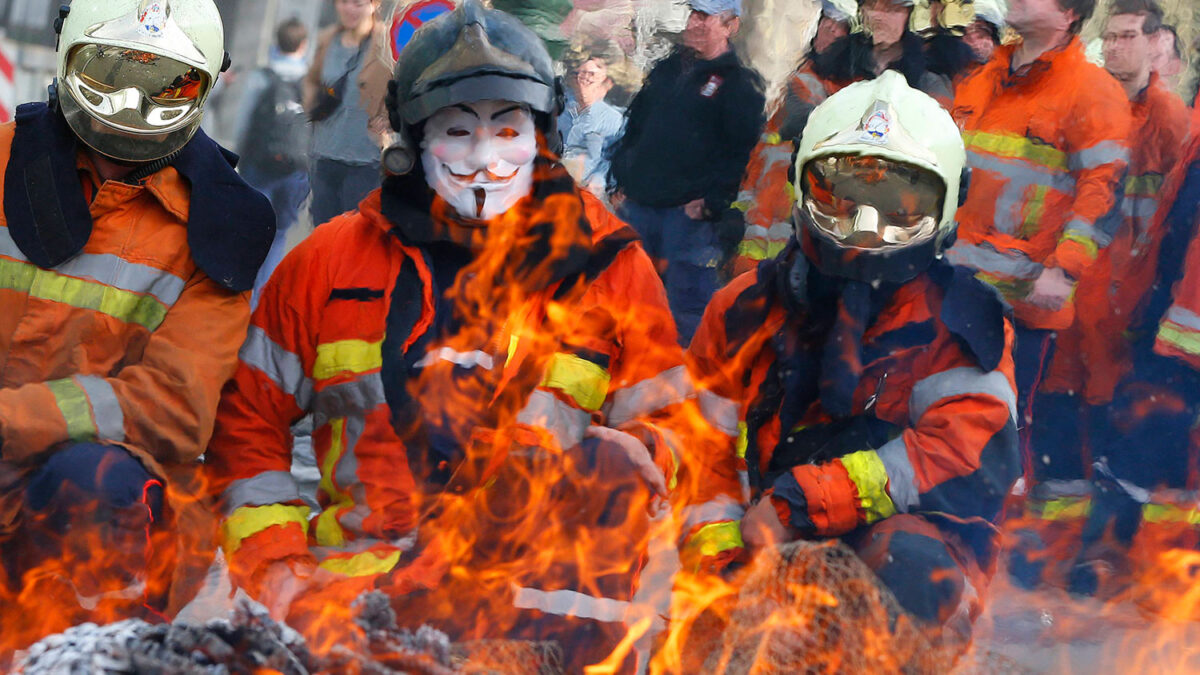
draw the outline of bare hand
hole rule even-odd
[[[664,498],[668,497],[668,490],[665,478],[662,472],[654,462],[649,450],[639,439],[627,433],[607,427],[597,426],[590,426],[585,433],[587,437],[596,438],[613,444],[621,449],[635,466],[640,477],[654,493]]]
[[[741,525],[743,540],[747,547],[753,550],[770,547],[789,541],[794,538],[788,528],[780,520],[771,497],[765,496],[749,508],[743,518]]]
[[[1033,288],[1027,298],[1031,304],[1051,310],[1059,310],[1071,295],[1076,283],[1060,268],[1046,268],[1035,281]]]
[[[684,206],[684,210],[686,215],[693,220],[704,220],[706,215],[705,202],[704,198],[700,198],[687,203]]]
[[[617,190],[610,194],[609,201],[613,210],[619,209],[625,201],[626,197],[623,191]]]

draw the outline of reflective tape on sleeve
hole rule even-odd
[[[98,434],[86,392],[73,377],[45,382],[47,386],[53,395],[58,409],[65,422],[68,438],[75,441],[95,440]]]
[[[726,435],[734,438],[738,437],[739,406],[737,402],[720,396],[707,390],[701,390],[698,395],[698,401],[702,415],[714,427]]]
[[[739,520],[744,516],[744,510],[742,505],[732,498],[722,495],[708,501],[686,507],[682,512],[684,533],[704,524],[716,522]]]
[[[606,398],[611,377],[606,369],[597,364],[573,354],[562,352],[553,354],[540,386],[561,391],[571,397],[581,408],[591,411],[599,410]]]
[[[887,474],[888,484],[887,488],[892,502],[898,512],[907,513],[919,507],[919,491],[916,480],[915,471],[908,454],[906,443],[902,435],[884,444],[876,451]]]
[[[319,567],[333,573],[349,577],[372,576],[386,573],[394,569],[402,555],[401,551],[369,551],[343,557],[337,556],[328,558],[320,562]]]
[[[686,400],[693,392],[690,380],[685,367],[681,365],[665,370],[657,375],[616,391],[612,395],[612,404],[607,416],[609,425],[620,426],[638,417],[656,412],[669,406]]]
[[[1068,158],[1068,166],[1073,171],[1094,169],[1107,164],[1118,162],[1129,164],[1129,150],[1120,143],[1115,141],[1102,141],[1088,148],[1070,154]]]
[[[534,609],[547,614],[590,619],[610,623],[622,622],[630,606],[629,602],[606,598],[597,597],[570,590],[545,591],[527,587],[513,586],[513,606],[520,609]]]
[[[306,374],[300,356],[285,349],[270,338],[262,328],[251,325],[239,354],[240,360],[245,364],[261,372],[284,392],[294,398],[298,407],[306,410],[312,402],[313,384]]]
[[[303,532],[307,534],[310,509],[306,506],[294,506],[279,504],[261,506],[246,506],[234,510],[222,524],[222,543],[227,555],[232,555],[238,550],[244,540],[262,531],[275,526],[284,526],[294,523],[300,526]]]
[[[124,418],[122,408],[112,385],[107,379],[97,376],[76,376],[76,380],[84,390],[90,402],[94,421],[99,439],[114,442],[121,442],[125,441]]]
[[[987,395],[997,398],[1007,406],[1011,419],[1016,420],[1016,412],[1017,400],[1015,390],[1005,375],[999,371],[986,372],[976,367],[959,367],[936,373],[917,382],[910,393],[909,408],[910,420],[916,425],[929,408],[947,398],[971,395]]]
[[[244,506],[262,506],[301,500],[297,484],[290,471],[265,471],[251,477],[233,481],[221,495],[221,507],[224,513],[230,514],[237,509]]]
[[[740,521],[730,521],[726,522],[714,523],[703,526],[686,539],[684,557],[698,556],[707,557],[715,556],[725,551],[738,548],[743,548],[744,544],[740,527]]]
[[[557,398],[553,393],[537,388],[531,394],[526,405],[517,416],[518,423],[533,427],[538,427],[551,433],[562,449],[570,448],[582,441],[585,432],[591,420],[591,415],[585,410],[573,407]]]
[[[852,453],[839,458],[857,489],[859,505],[865,513],[866,524],[871,524],[896,514],[898,511],[887,491],[888,473],[878,453],[873,450]]]

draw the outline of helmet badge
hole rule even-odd
[[[887,107],[880,102],[876,106],[863,121],[861,141],[877,145],[887,145],[892,124],[892,120]]]
[[[164,35],[166,25],[170,15],[170,8],[168,0],[143,0],[137,11],[138,28],[140,33],[147,37],[158,38]]]

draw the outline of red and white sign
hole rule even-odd
[[[12,57],[14,53],[9,43],[0,40],[0,123],[5,123],[11,121],[17,104],[17,94],[15,78],[15,69]]]

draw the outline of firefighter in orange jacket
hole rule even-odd
[[[663,287],[634,233],[575,185],[546,146],[559,106],[551,61],[537,37],[512,17],[471,0],[416,32],[390,84],[389,105],[397,139],[383,160],[393,173],[353,211],[325,225],[288,255],[264,289],[234,380],[223,397],[207,464],[224,506],[223,543],[235,579],[281,614],[304,612],[305,599],[338,586],[352,591],[379,583],[396,592],[437,587],[458,628],[508,633],[561,619],[620,637],[645,537],[647,505],[685,482],[676,416],[690,406],[690,389]],[[741,511],[734,496],[700,490],[689,495],[690,550],[712,551],[710,540],[730,541]],[[314,520],[290,474],[292,423],[314,414],[313,444],[321,476],[317,495],[323,511]],[[597,655],[580,646],[572,658]],[[467,618],[486,611],[486,623]]]
[[[0,523],[22,522],[15,532],[0,526],[0,548],[10,587],[32,598],[62,597],[52,584],[65,583],[87,609],[109,619],[159,602],[165,579],[146,573],[148,562],[162,568],[168,545],[148,547],[166,528],[175,471],[195,462],[209,441],[221,387],[232,374],[249,318],[248,293],[274,233],[274,217],[268,202],[237,177],[231,156],[198,130],[205,101],[226,60],[219,11],[210,0],[158,2],[79,0],[60,23],[57,77],[50,102],[18,106],[14,123],[0,127],[3,221],[0,231],[0,341],[4,376],[0,396],[0,506]],[[0,606],[69,622],[89,616],[6,600],[0,583]]]
[[[980,278],[995,286],[1014,308],[1018,334],[1015,359],[1026,460],[1040,479],[1042,464],[1028,459],[1043,454],[1043,448],[1028,448],[1030,423],[1037,424],[1033,399],[1054,350],[1053,332],[1067,328],[1075,318],[1075,283],[1111,241],[1114,221],[1119,222],[1117,195],[1128,160],[1130,117],[1127,98],[1112,76],[1087,61],[1077,33],[1094,9],[1094,0],[1015,0],[1009,4],[1008,23],[1023,37],[1020,43],[998,48],[992,60],[959,84],[952,113],[962,130],[972,174],[970,189],[959,213],[959,239],[946,255],[950,262],[976,269]]]
[[[1012,355],[1013,329],[999,296],[965,270],[946,265],[939,256],[954,234],[954,218],[965,159],[959,132],[947,112],[933,99],[908,87],[900,75],[889,71],[877,79],[848,86],[813,111],[801,140],[796,161],[796,239],[782,255],[739,277],[715,297],[688,352],[706,417],[728,431],[728,452],[742,454],[755,502],[743,521],[743,535],[751,547],[779,539],[841,537],[857,550],[909,612],[935,629],[948,625],[959,635],[968,633],[990,565],[995,520],[1006,492],[1019,473]]]

